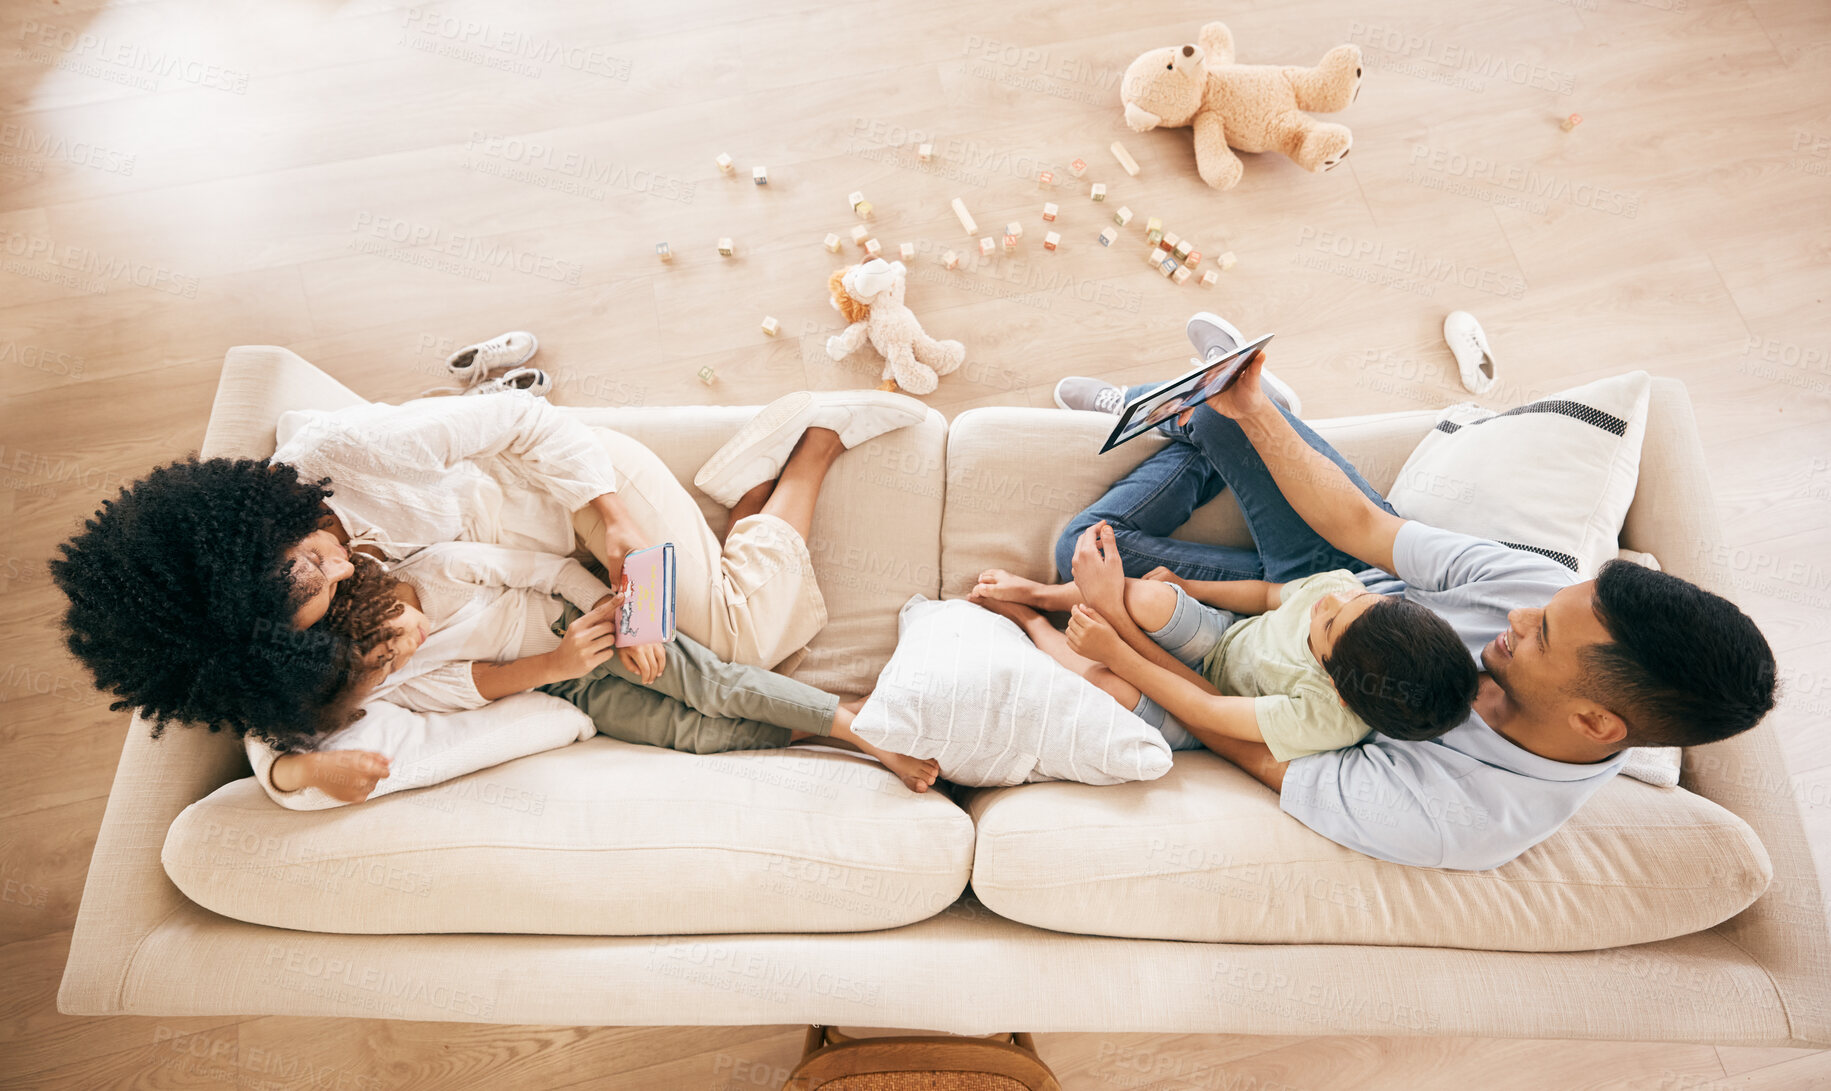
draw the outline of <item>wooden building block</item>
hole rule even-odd
[[[1060,239],[1060,235],[1055,232],[1047,232],[1044,238],[1044,249],[1053,251],[1058,249]]]
[[[734,161],[730,155],[721,153],[715,160],[721,172],[721,173],[730,174],[734,172]]]
[[[1134,216],[1129,207],[1121,206],[1114,214],[1114,220],[1117,225],[1122,227],[1127,226]]]
[[[1118,239],[1118,231],[1114,228],[1108,227],[1101,232],[1099,239],[1101,245],[1110,247],[1114,241]]]
[[[1058,205],[1054,203],[1045,203],[1043,207],[1042,219],[1047,222],[1052,222],[1056,220],[1059,210]]]
[[[968,236],[977,234],[977,223],[968,211],[964,202],[961,198],[956,197],[952,200],[951,205],[965,232]]]
[[[824,244],[829,252],[836,253],[839,251],[842,240],[836,233],[830,233],[825,237]]]
[[[734,247],[733,240],[729,237],[721,237],[718,241],[718,251],[722,256],[729,257],[734,255]]]
[[[763,166],[758,166],[753,169],[753,183],[759,186],[768,185],[768,177],[767,168]]]
[[[656,256],[663,262],[671,262],[673,255],[670,245],[665,242],[656,243],[655,250]]]
[[[1140,169],[1136,161],[1121,142],[1115,141],[1109,146],[1112,153],[1129,176],[1137,177]]]
[[[761,328],[764,333],[769,336],[776,336],[780,330],[780,323],[774,316],[766,316],[761,323]]]

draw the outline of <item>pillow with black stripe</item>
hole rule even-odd
[[[1551,557],[1587,579],[1617,554],[1619,532],[1635,493],[1651,380],[1647,373],[1638,371],[1590,383],[1501,413],[1467,402],[1444,409],[1434,430],[1414,449],[1386,498],[1402,516],[1442,528],[1486,538]]]

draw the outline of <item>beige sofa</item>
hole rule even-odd
[[[1772,729],[1687,753],[1681,790],[1617,779],[1557,835],[1505,867],[1480,874],[1399,868],[1335,847],[1280,812],[1274,795],[1208,753],[1183,753],[1161,781],[1103,788],[1053,783],[915,798],[875,766],[838,754],[783,752],[693,757],[596,739],[346,809],[284,812],[261,794],[234,739],[184,729],[155,742],[138,723],[129,735],[97,844],[58,1005],[69,1014],[293,1014],[552,1024],[650,1025],[827,1023],[980,1032],[998,1030],[1506,1036],[1831,1046],[1831,948],[1819,887]],[[1153,439],[1095,458],[1099,420],[1055,411],[977,409],[849,452],[836,468],[809,543],[833,618],[793,673],[841,692],[866,690],[895,645],[895,608],[912,593],[958,595],[988,563],[1046,575],[1051,540],[1069,517],[1152,448]],[[1711,564],[1719,534],[1690,404],[1680,383],[1656,382],[1638,492],[1621,543],[1708,587],[1727,585]],[[282,410],[353,405],[359,397],[290,352],[256,346],[230,351],[202,453],[266,456]],[[575,411],[645,441],[684,479],[748,414],[742,408]],[[1319,423],[1319,429],[1384,489],[1434,416],[1414,413]],[[1223,495],[1182,532],[1205,540],[1244,541],[1238,514]]]

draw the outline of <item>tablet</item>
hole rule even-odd
[[[1181,377],[1131,399],[1121,410],[1118,421],[1099,453],[1104,453],[1150,430],[1166,420],[1173,420],[1184,411],[1199,405],[1208,398],[1229,388],[1273,335],[1267,334],[1235,350],[1215,363],[1202,365]]]

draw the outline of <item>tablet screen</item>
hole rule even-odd
[[[1199,405],[1208,398],[1230,387],[1273,335],[1267,334],[1235,350],[1215,363],[1202,365],[1179,378],[1133,398],[1121,410],[1118,421],[1101,450],[1101,454],[1145,433],[1164,421],[1174,419],[1186,410]]]

